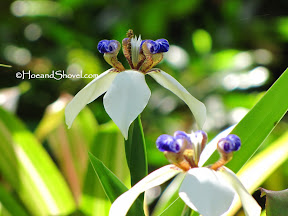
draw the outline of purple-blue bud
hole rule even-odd
[[[175,132],[174,133],[174,138],[179,139],[184,138],[185,139],[189,139],[189,136],[183,131],[177,131]]]
[[[165,39],[159,39],[154,42],[158,43],[160,46],[159,53],[163,52],[167,52],[169,49],[169,42]]]
[[[240,139],[237,135],[231,134],[224,138],[220,139],[218,142],[218,148],[219,148],[224,151],[224,152],[229,153],[233,151],[236,151],[240,149],[241,143]]]
[[[154,54],[159,53],[160,48],[160,44],[155,42],[156,41],[150,40],[144,40],[144,42],[142,41],[141,45],[140,45],[142,49],[142,46],[145,41],[147,44],[147,48],[149,49],[150,53]]]
[[[239,150],[241,146],[241,142],[240,138],[236,135],[232,134],[229,134],[226,138],[231,140],[234,144],[233,150],[231,151],[237,151]]]
[[[103,54],[104,53],[111,53],[115,51],[118,47],[119,42],[115,40],[101,40],[98,44],[97,48],[99,52]]]
[[[223,138],[219,140],[218,143],[218,148],[219,148],[226,153],[228,153],[232,152],[233,147],[234,147],[233,143],[230,139],[224,138]]]
[[[164,135],[159,136],[156,141],[156,145],[159,150],[163,152],[165,151],[174,152],[172,153],[177,153],[179,152],[181,148],[181,144],[179,142],[178,143],[174,137],[166,134],[162,134]]]

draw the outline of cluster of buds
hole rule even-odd
[[[188,134],[182,131],[176,131],[173,136],[165,134],[158,137],[156,141],[157,148],[164,153],[166,157],[169,161],[185,171],[188,171],[189,169],[198,167],[200,156],[207,142],[207,134],[203,131],[198,131]],[[240,139],[237,135],[231,134],[226,137],[219,140],[217,144],[217,149],[221,156],[221,158],[215,163],[209,167],[210,169],[217,170],[231,160],[233,155],[233,152],[239,150],[241,143]]]
[[[138,37],[134,36],[133,31],[129,30],[127,34],[127,38],[122,39],[122,46],[124,55],[128,62],[131,68],[132,69],[146,73],[151,69],[163,59],[163,53],[169,51],[169,42],[165,39],[159,39],[155,41],[151,40],[141,40],[141,36]],[[121,44],[116,40],[101,40],[98,44],[98,49],[100,53],[104,54],[104,58],[108,64],[115,68],[120,72],[125,70],[125,69],[121,62],[118,61],[117,56],[121,48]]]

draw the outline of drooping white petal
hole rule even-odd
[[[112,68],[104,72],[98,76],[88,84],[81,90],[80,90],[66,107],[65,110],[65,119],[66,123],[68,126],[70,128],[74,120],[81,110],[89,103],[95,100],[96,99],[105,92],[107,91],[117,74],[119,74],[120,73],[114,71],[116,70]]]
[[[158,169],[151,173],[136,184],[129,190],[117,198],[112,205],[109,212],[109,216],[125,216],[133,203],[141,193],[149,189],[162,184],[181,172],[181,170],[180,170],[173,165],[168,165]]]
[[[220,133],[206,145],[200,156],[200,160],[199,161],[198,166],[202,167],[205,163],[214,152],[217,148],[217,144],[220,139],[223,138],[224,138],[229,135],[230,132],[234,129],[236,125],[233,125]]]
[[[206,118],[206,109],[205,105],[190,94],[177,80],[165,72],[157,69],[147,73],[151,76],[161,85],[171,91],[180,98],[187,104],[194,116],[199,127],[202,128],[205,122]]]
[[[238,194],[242,203],[243,208],[246,216],[259,216],[261,213],[261,208],[255,200],[249,193],[245,188],[238,178],[231,170],[226,167],[224,167],[217,173],[220,173],[226,181],[227,183],[231,185]]]
[[[104,97],[104,106],[106,111],[122,133],[126,140],[128,136],[128,130],[130,125],[143,110],[146,106],[149,100],[151,93],[149,88],[146,83],[145,79],[144,74],[134,70],[127,70],[119,73],[112,83],[110,87]]]
[[[189,170],[184,179],[180,188],[179,193],[180,198],[191,208],[196,211],[205,216],[211,216],[220,215],[224,213],[229,209],[234,197],[236,194],[232,187],[226,184],[221,175],[219,175],[216,171],[206,168],[194,168]]]

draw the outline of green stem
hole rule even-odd
[[[140,115],[139,115],[131,125],[129,131],[128,135],[128,139],[125,142],[125,147],[126,157],[131,177],[131,184],[132,186],[145,177],[148,173],[147,157],[145,141]]]

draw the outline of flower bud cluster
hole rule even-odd
[[[156,145],[158,149],[164,153],[166,157],[169,161],[182,169],[186,171],[194,167],[198,167],[198,163],[200,159],[200,156],[207,142],[207,134],[203,131],[198,131],[187,134],[182,131],[176,131],[173,136],[165,134],[159,136],[156,141]],[[238,151],[240,149],[241,143],[240,139],[237,135],[231,134],[226,137],[219,140],[217,144],[217,149],[221,156],[221,157],[217,162],[210,166],[210,168],[216,170],[225,165],[228,161],[232,159],[233,153],[234,151]]]
[[[201,152],[202,152],[206,144],[207,140],[207,134],[203,131],[190,132],[192,134],[187,134],[182,131],[176,131],[173,136],[165,134],[158,137],[156,141],[156,145],[159,150],[163,152],[168,160],[177,166],[184,170],[188,170],[191,168],[198,167],[198,164]]]
[[[169,42],[165,39],[159,39],[155,41],[151,40],[141,40],[140,35],[138,38],[134,35],[132,30],[129,30],[127,34],[128,38],[124,38],[122,42],[122,46],[124,55],[128,62],[131,68],[137,70],[141,72],[146,73],[163,59],[163,53],[169,51]],[[117,60],[117,56],[121,47],[121,45],[118,41],[114,40],[101,40],[98,44],[97,48],[100,53],[104,54],[104,58],[112,67],[116,68],[119,72],[125,70],[124,66]]]

